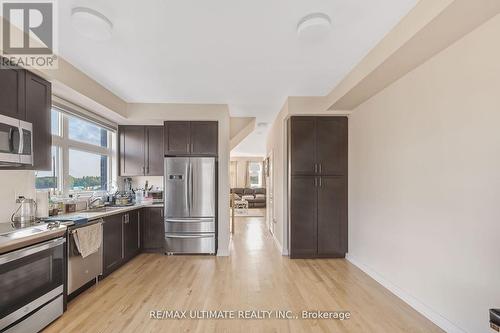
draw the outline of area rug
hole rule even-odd
[[[248,209],[235,209],[235,216],[238,217],[265,217],[266,211],[266,209],[264,208],[252,208]]]

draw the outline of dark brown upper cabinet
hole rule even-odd
[[[191,122],[190,126],[191,140],[191,155],[199,155],[216,156],[218,151],[218,123],[211,121],[206,121],[202,122],[201,121],[197,122]]]
[[[346,117],[317,117],[316,122],[316,158],[318,173],[324,175],[344,175],[347,173],[348,163],[348,125]]]
[[[51,151],[52,140],[51,129],[51,83],[36,75],[30,72],[20,68],[0,69],[0,114],[28,122],[32,124],[33,131],[32,135],[33,145],[32,149],[33,159],[33,165],[27,166],[25,165],[21,166],[3,167],[3,169],[26,169],[46,171],[50,171],[52,166]]]
[[[144,175],[145,171],[145,135],[144,126],[119,126],[119,141],[120,163],[120,176],[131,176]]]
[[[316,135],[315,131],[316,125],[316,121],[314,117],[294,117],[290,123],[291,128],[290,131],[290,140],[291,144],[290,148],[291,166],[291,171],[292,175],[303,175],[314,174],[316,171],[316,156],[315,151]]]
[[[164,150],[163,146],[164,142],[163,133],[163,126],[145,126],[146,146],[146,175],[155,176],[163,176],[164,168]]]
[[[347,159],[348,139],[347,132],[348,128],[347,123],[347,117],[292,117],[290,124],[290,151],[291,175],[343,175],[347,173],[347,167],[348,163]]]
[[[25,120],[26,116],[25,109],[25,85],[26,71],[22,69],[2,69],[0,72],[0,114],[22,120]]]
[[[164,145],[165,149],[165,155],[174,156],[187,156],[191,155],[198,156],[217,156],[218,152],[218,123],[215,121],[167,121],[164,125],[164,135],[165,141]]]
[[[163,126],[147,126],[127,125],[125,126],[119,126],[119,141],[120,163],[120,176],[136,176],[140,175],[163,176]]]
[[[51,83],[29,72],[26,72],[26,78],[25,91],[26,97],[25,101],[26,111],[26,121],[33,124],[33,167],[30,169],[49,171],[52,169],[52,161],[51,148],[52,144],[51,123]]]
[[[165,155],[190,155],[190,122],[186,121],[169,121],[164,123],[164,143]]]

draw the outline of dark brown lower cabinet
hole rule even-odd
[[[317,188],[315,184],[318,178],[309,176],[293,176],[291,182],[292,191],[291,196],[291,250],[290,256],[293,258],[308,257],[314,256],[317,252]]]
[[[291,224],[291,237],[290,258],[343,258],[347,250],[347,190],[345,176],[294,176],[291,180],[291,208],[290,212]]]
[[[318,255],[330,257],[344,257],[347,250],[347,192],[345,177],[341,176],[323,176],[318,178],[317,196],[318,206],[317,218],[318,236]]]
[[[109,216],[104,219],[103,228],[103,275],[106,276],[122,265],[123,258],[123,250],[122,246],[123,242],[123,224],[122,222],[123,214],[118,214],[116,215]]]
[[[147,207],[143,209],[143,218],[141,224],[142,249],[146,252],[164,252],[164,248],[165,236],[164,226],[163,207]]]
[[[124,252],[124,260],[127,261],[136,256],[140,251],[140,234],[139,227],[140,229],[139,219],[140,210],[136,210],[124,214],[122,224],[123,222],[124,238],[123,244]]]
[[[140,209],[109,216],[104,218],[103,229],[103,275],[104,277],[120,267],[129,260],[136,256],[140,252],[141,226]]]

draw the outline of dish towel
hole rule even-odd
[[[90,255],[98,251],[102,243],[102,223],[97,223],[92,225],[76,229],[73,235],[76,246],[82,257],[85,258]]]

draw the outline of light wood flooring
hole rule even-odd
[[[81,295],[69,304],[68,311],[59,319],[47,328],[45,332],[385,332],[443,332],[437,327],[346,260],[291,260],[280,255],[266,227],[264,218],[245,218],[237,218],[230,257],[192,256],[165,256],[157,254],[142,254]],[[328,320],[273,319],[269,320],[173,320],[160,320],[150,319],[151,310],[288,310],[298,314],[303,310],[350,311],[351,319],[342,321]]]

